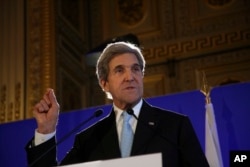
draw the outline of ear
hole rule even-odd
[[[101,80],[99,83],[103,91],[108,92],[109,91],[108,82],[105,80]]]

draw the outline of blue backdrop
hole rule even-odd
[[[250,83],[243,83],[241,84],[237,84],[214,88],[211,93],[211,97],[214,108],[222,153],[224,167],[229,167],[229,150],[250,150],[250,125],[249,121],[250,115]],[[4,124],[0,124],[0,160],[1,166],[8,167],[17,167],[15,166],[23,167],[27,166],[25,149],[24,148],[27,142],[34,134],[34,130],[36,127],[36,123],[34,119],[27,120]],[[191,120],[197,135],[204,150],[205,142],[205,99],[203,95],[198,91],[193,91],[157,97],[145,99],[149,102],[154,105],[188,115]],[[104,109],[104,113],[101,118],[95,119],[90,122],[79,130],[80,131],[106,116],[110,112],[111,106],[109,105],[104,105],[91,108],[83,109],[60,114],[60,116],[57,131],[57,139],[59,140],[81,122],[86,119],[95,111],[100,108]],[[73,143],[74,135],[71,135],[70,137],[58,146],[58,160],[60,161],[71,147]]]

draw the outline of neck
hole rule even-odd
[[[114,105],[118,108],[122,110],[124,110],[131,109],[139,103],[141,99],[138,100],[132,103],[118,104],[117,105],[114,101]]]

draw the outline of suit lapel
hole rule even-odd
[[[132,148],[132,154],[130,155],[136,155],[140,154],[145,153],[146,150],[149,142],[150,142],[156,131],[156,130],[158,123],[158,115],[154,112],[152,107],[144,101],[143,102],[143,103],[138,120],[134,138],[134,140]]]
[[[114,111],[112,110],[110,115],[100,129],[102,132],[102,133],[99,134],[105,134],[101,141],[101,143],[105,157],[108,158],[114,158],[119,157],[121,156],[120,151],[118,137],[116,126],[115,115]],[[106,132],[103,133],[103,131],[104,131]]]

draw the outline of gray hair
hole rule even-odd
[[[125,42],[114,42],[116,43],[111,43],[107,45],[105,49],[104,49],[97,62],[96,69],[96,74],[99,82],[102,80],[108,81],[107,80],[109,72],[109,62],[116,56],[120,54],[127,53],[131,53],[135,54],[136,58],[137,58],[141,69],[144,74],[145,66],[145,60],[139,47],[131,43]]]

